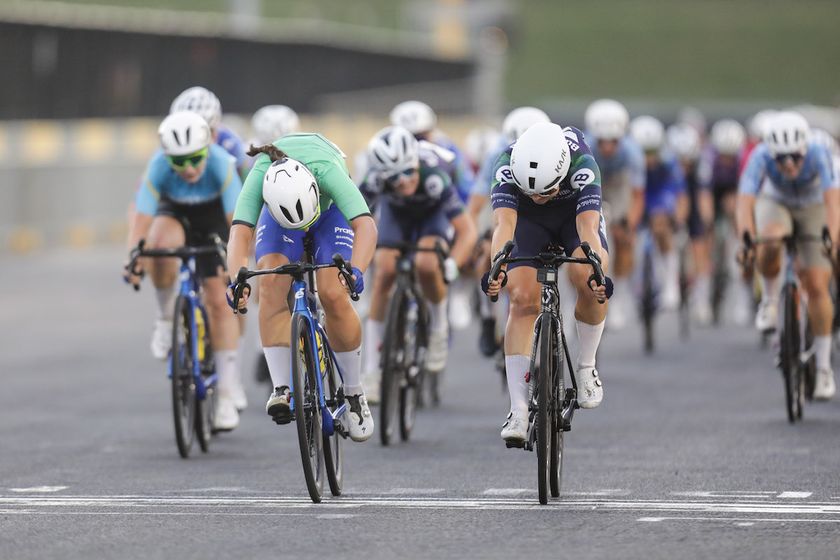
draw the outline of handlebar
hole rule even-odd
[[[445,284],[449,283],[446,278],[445,262],[449,255],[448,251],[440,240],[436,240],[434,247],[421,247],[411,243],[403,242],[399,242],[383,244],[378,244],[376,249],[390,249],[397,250],[401,258],[409,253],[416,252],[424,252],[435,253],[438,259],[439,268],[443,277]]]
[[[744,265],[751,262],[752,253],[755,249],[757,245],[774,244],[782,244],[789,247],[798,242],[810,243],[817,242],[822,243],[824,254],[831,260],[831,256],[833,248],[833,241],[828,227],[824,225],[821,235],[800,234],[794,233],[783,236],[775,237],[762,237],[754,239],[748,231],[745,231],[742,236],[743,248],[739,259],[741,264]]]
[[[245,266],[239,269],[234,287],[233,304],[234,313],[247,314],[247,308],[239,309],[239,302],[247,288],[250,294],[251,286],[246,281],[253,277],[272,274],[287,275],[300,279],[304,274],[326,268],[337,268],[339,274],[348,290],[353,301],[358,301],[359,295],[354,289],[351,266],[338,252],[332,258],[333,262],[328,264],[315,264],[306,262],[288,263],[272,269],[256,270],[248,270]]]
[[[178,258],[185,260],[191,257],[213,254],[217,255],[221,262],[225,262],[226,258],[226,245],[216,233],[208,237],[210,244],[199,246],[185,246],[174,248],[146,249],[146,239],[141,239],[135,248],[131,249],[129,256],[129,262],[124,269],[131,271],[131,274],[143,277],[146,272],[137,270],[137,262],[141,257],[158,258]],[[133,285],[135,291],[141,290],[139,285]]]

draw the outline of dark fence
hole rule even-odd
[[[439,81],[468,79],[474,72],[473,63],[358,50],[314,44],[283,44],[214,37],[160,35],[149,33],[72,28],[0,22],[0,76],[4,77],[0,91],[0,118],[72,118],[158,115],[167,111],[171,100],[182,90],[193,85],[204,85],[220,96],[225,112],[248,113],[260,106],[275,103],[287,104],[302,112],[309,112],[319,108],[319,97],[349,91]]]

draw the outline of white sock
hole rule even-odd
[[[823,336],[815,336],[813,342],[816,365],[817,369],[831,369],[831,335],[825,335]]]
[[[342,372],[344,384],[345,394],[349,396],[363,394],[363,389],[360,379],[361,357],[361,345],[354,350],[343,352],[336,352],[335,356],[337,364]]]
[[[447,300],[445,297],[441,302],[435,303],[430,303],[429,307],[430,311],[430,330],[438,332],[445,330],[448,326],[447,319]]]
[[[178,290],[175,284],[165,288],[156,288],[156,297],[158,305],[158,318],[164,320],[172,321],[173,319],[175,300],[178,294]]]
[[[708,303],[710,299],[710,277],[707,273],[696,277],[694,287],[692,292],[693,300],[696,302],[704,302]]]
[[[780,278],[781,274],[778,274],[772,278],[759,275],[759,279],[762,290],[762,301],[778,301],[780,290]]]
[[[528,371],[530,364],[530,357],[523,355],[505,355],[506,374],[510,399],[510,410],[518,412],[523,414],[527,414],[528,408],[528,384],[525,380],[525,376]]]
[[[679,257],[676,251],[672,249],[672,250],[662,256],[663,260],[663,266],[664,280],[663,285],[674,285],[678,284],[679,268]]]
[[[364,370],[366,374],[378,371],[380,363],[380,358],[384,327],[384,322],[368,318],[365,324],[365,329],[363,342],[364,352]]]
[[[490,301],[490,298],[483,294],[483,292],[479,294],[479,314],[482,319],[491,319],[495,317],[493,308]]]
[[[218,374],[218,386],[220,396],[230,396],[234,386],[238,381],[237,354],[237,350],[221,350],[214,352],[216,367]]]
[[[579,342],[578,368],[590,368],[595,366],[597,349],[599,345],[604,328],[605,321],[603,321],[596,325],[588,324],[576,319],[576,324]]]
[[[275,346],[271,347],[263,347],[263,351],[266,359],[273,386],[278,387],[285,386],[290,387],[291,383],[291,355],[290,348],[285,346]]]

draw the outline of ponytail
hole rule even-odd
[[[252,144],[247,152],[247,155],[253,157],[261,153],[263,153],[269,156],[272,162],[288,157],[287,154],[272,144],[267,144],[257,147]]]

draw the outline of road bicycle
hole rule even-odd
[[[430,333],[430,320],[428,307],[419,288],[415,272],[414,255],[419,252],[436,253],[442,275],[444,271],[444,262],[448,255],[442,244],[437,243],[431,248],[405,243],[396,243],[379,247],[398,251],[397,260],[395,287],[386,312],[383,343],[380,359],[380,369],[382,373],[380,404],[380,438],[382,445],[388,446],[393,438],[395,429],[398,423],[402,441],[407,441],[414,426],[417,407],[427,376],[433,401],[439,400],[438,386],[440,374],[426,374],[425,363]]]
[[[528,384],[529,424],[526,438],[522,447],[528,451],[537,450],[539,503],[546,504],[550,495],[558,498],[562,479],[564,432],[570,431],[575,409],[579,408],[577,400],[577,382],[563,325],[557,281],[560,266],[565,263],[575,263],[589,265],[593,268],[593,278],[597,285],[604,285],[605,277],[599,260],[586,242],[581,244],[585,258],[567,257],[563,249],[559,247],[550,247],[534,256],[510,256],[515,242],[509,241],[495,258],[490,273],[490,278],[496,280],[507,274],[502,268],[506,263],[527,262],[537,265],[537,281],[542,284],[541,293],[541,309],[534,326],[534,338],[529,371],[526,380]],[[566,385],[565,371],[568,371],[571,388]],[[515,443],[507,443],[507,447],[516,447]]]
[[[290,407],[297,431],[303,470],[308,492],[313,502],[318,503],[322,500],[325,471],[331,494],[337,496],[342,493],[344,467],[342,441],[350,435],[341,422],[348,409],[343,388],[343,376],[323,326],[316,295],[315,271],[327,268],[337,268],[346,286],[350,287],[354,285],[349,264],[336,252],[330,264],[315,264],[311,262],[313,238],[308,234],[304,237],[305,260],[265,270],[249,270],[244,267],[238,271],[234,288],[233,305],[235,312],[246,313],[247,309],[239,309],[239,303],[245,290],[251,291],[247,280],[257,276],[273,274],[288,275],[293,279],[288,297],[291,314],[291,396]],[[356,302],[360,296],[349,287],[351,298]]]
[[[128,269],[135,272],[138,258],[179,258],[181,262],[179,277],[180,285],[174,308],[172,342],[168,366],[168,375],[170,379],[176,444],[181,458],[189,456],[195,436],[203,453],[208,451],[214,420],[218,378],[213,357],[208,314],[202,300],[201,284],[196,273],[196,257],[215,254],[221,263],[225,263],[225,245],[217,235],[210,237],[212,243],[204,246],[188,246],[171,249],[147,249],[143,240],[131,251]],[[139,284],[134,286],[136,291],[140,289]]]

